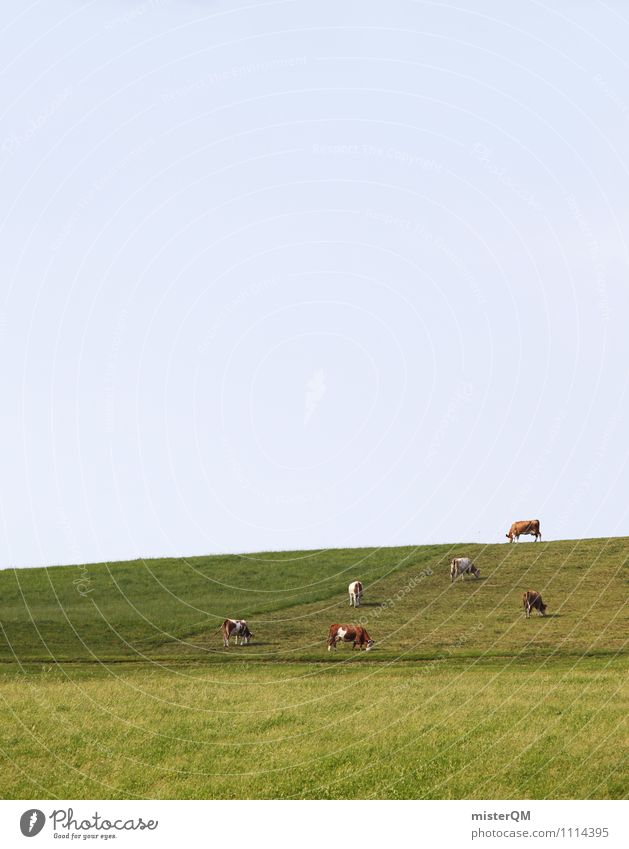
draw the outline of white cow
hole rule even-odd
[[[362,594],[363,594],[363,586],[360,581],[356,580],[349,584],[348,590],[349,596],[349,606],[352,606],[356,607],[360,606]]]
[[[452,559],[450,570],[451,582],[454,582],[457,576],[461,575],[462,579],[465,574],[472,573],[476,579],[480,576],[480,570],[476,568],[471,559],[466,557],[460,557]]]

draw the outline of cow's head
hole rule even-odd
[[[374,643],[374,640],[372,639],[368,639],[366,646],[366,651],[372,650],[371,649]]]
[[[472,571],[476,579],[480,577],[480,569],[475,567]]]
[[[540,613],[541,611],[542,615],[545,615],[547,607],[547,605],[540,600]]]

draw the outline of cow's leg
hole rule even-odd
[[[530,617],[530,615],[531,607],[529,602],[527,602],[525,606],[526,614],[526,618],[529,619]]]

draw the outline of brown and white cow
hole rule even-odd
[[[531,590],[527,590],[523,595],[523,602],[526,618],[530,618],[531,610],[533,609],[537,610],[539,615],[544,616],[547,608],[547,605],[543,603],[542,597],[537,591]]]
[[[361,626],[342,624],[334,624],[330,626],[327,643],[329,651],[336,648],[339,641],[348,642],[353,642],[352,650],[358,646],[360,650],[364,647],[367,652],[372,648],[374,642],[370,637],[366,629]]]
[[[362,596],[363,592],[363,586],[360,581],[356,580],[349,584],[348,590],[349,596],[349,606],[353,606],[356,607],[360,606]]]
[[[231,637],[235,637],[237,646],[240,638],[243,645],[248,644],[253,635],[250,631],[246,620],[238,620],[226,619],[221,626],[224,647],[229,647],[229,641]]]
[[[474,564],[470,558],[464,557],[453,558],[451,562],[450,570],[451,582],[454,582],[457,576],[461,575],[462,579],[465,574],[473,574],[475,578],[480,578],[480,571]]]
[[[540,524],[539,520],[533,520],[517,521],[512,524],[509,531],[506,535],[510,542],[519,541],[519,537],[522,535],[532,535],[535,537],[535,541],[541,540]]]

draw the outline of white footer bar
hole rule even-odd
[[[224,801],[31,801],[0,801],[0,845],[7,847],[87,845],[125,847],[235,847],[255,849],[261,845],[281,849],[321,849],[322,845],[376,849],[402,843],[406,849],[441,847],[580,847],[617,849],[629,847],[628,803],[623,801]]]

